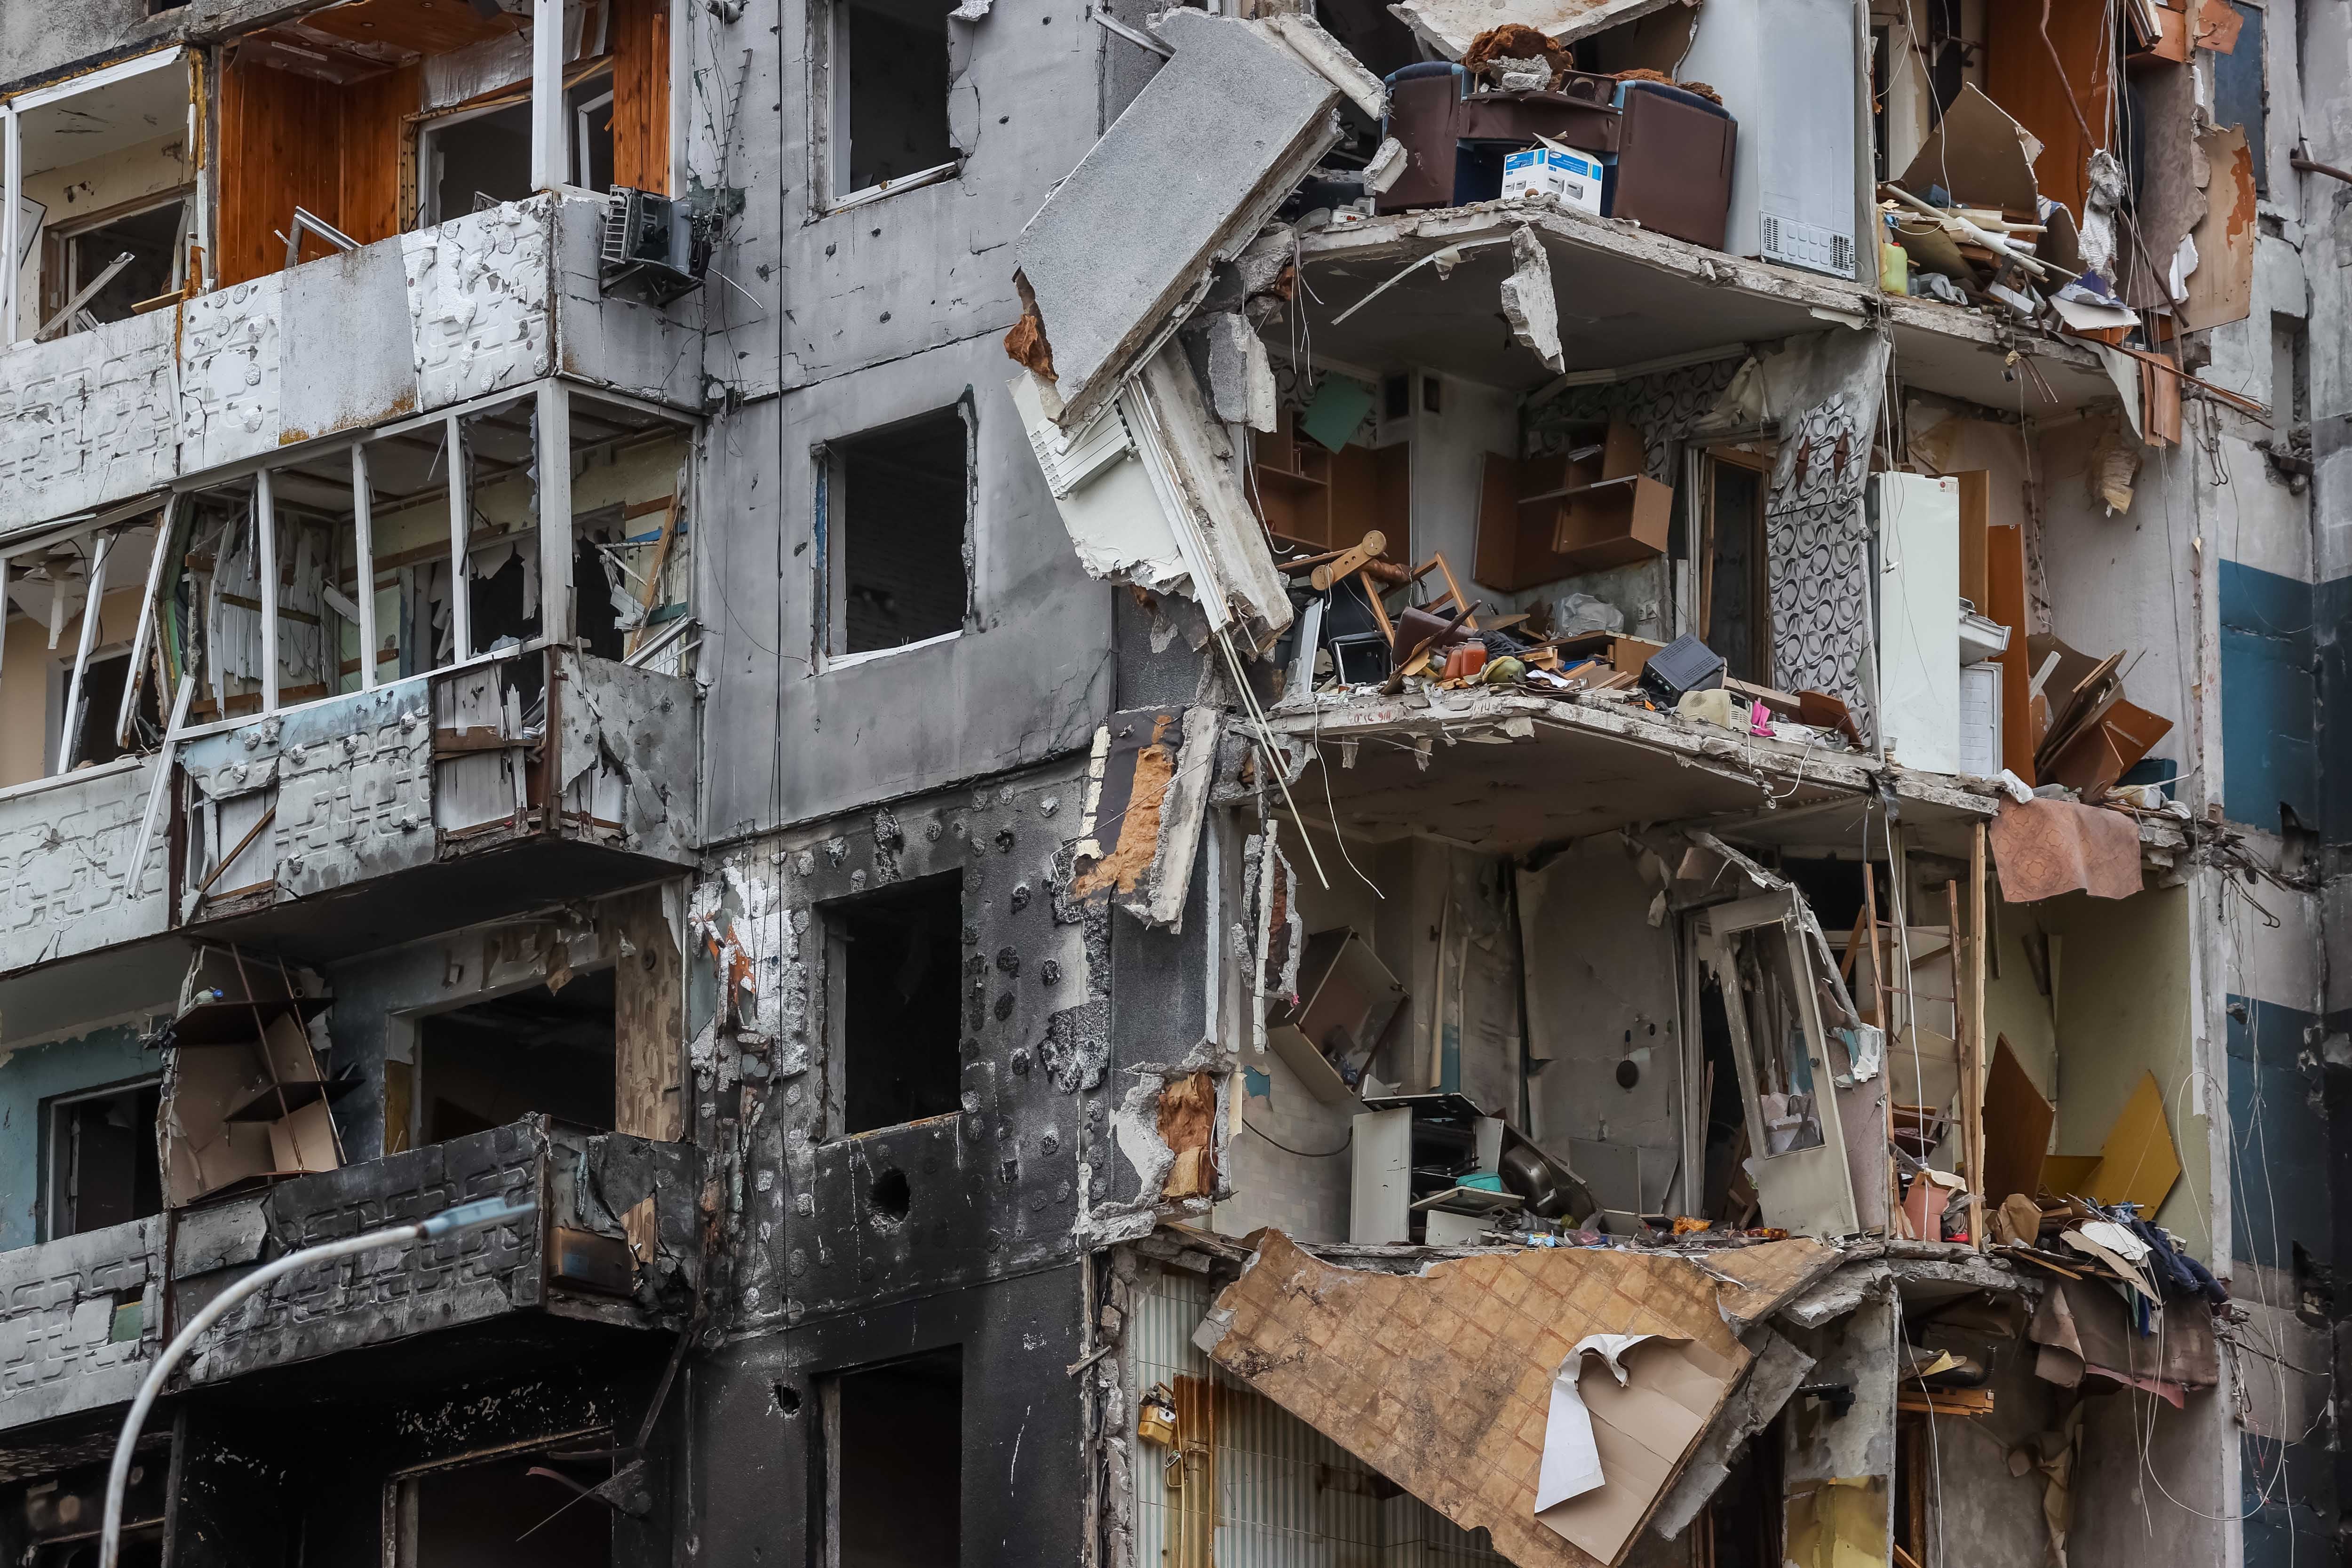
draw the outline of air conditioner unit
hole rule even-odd
[[[1857,111],[1858,75],[1865,67],[1857,53],[1854,0],[1708,0],[1696,13],[1693,42],[1676,74],[1681,80],[1709,83],[1738,123],[1724,250],[1847,279],[1858,279],[1857,160],[1868,156]]]
[[[710,248],[708,226],[692,214],[686,201],[616,185],[610,190],[602,235],[602,282],[608,292],[619,284],[633,283],[661,302],[675,299],[698,287],[708,268]]]

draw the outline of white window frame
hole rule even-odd
[[[815,564],[816,586],[812,673],[818,674],[899,656],[952,642],[977,629],[981,623],[979,585],[982,547],[977,470],[979,460],[979,417],[973,398],[966,392],[950,405],[929,406],[898,419],[887,419],[833,437],[812,447],[812,523],[820,535]],[[842,460],[839,445],[950,410],[957,414],[964,426],[966,492],[963,533],[968,560],[962,623],[953,630],[886,647],[846,652],[835,652],[835,637],[845,633],[846,540],[835,509]]]
[[[0,100],[0,257],[9,264],[0,266],[0,351],[17,343],[21,267],[16,264],[23,245],[20,219],[23,183],[22,114],[183,62],[187,53],[184,46],[174,46],[54,84],[30,89]],[[199,225],[204,223],[205,175],[200,169],[197,177],[196,208]],[[187,145],[195,146],[195,105],[189,106]],[[209,258],[212,249],[208,232],[198,236]],[[562,0],[537,0],[542,8]]]
[[[961,151],[944,163],[867,186],[849,190],[850,129],[850,44],[847,22],[848,0],[809,0],[813,7],[823,11],[812,29],[822,47],[811,54],[811,91],[814,217],[821,217],[857,208],[894,195],[959,178],[962,169]]]

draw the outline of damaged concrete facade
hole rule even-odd
[[[492,1196],[532,1206],[492,1229],[298,1271],[221,1321],[173,1373],[135,1452],[122,1559],[161,1564],[1497,1563],[1700,1568],[2283,1563],[2338,1551],[2336,1180],[2347,1089],[2345,733],[2347,299],[2352,29],[2317,0],[1831,0],[1402,1],[1142,0],[107,0],[0,27],[0,1550],[31,1564],[94,1561],[107,1454],[161,1348],[230,1284],[297,1248]]]

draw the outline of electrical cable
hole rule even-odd
[[[1245,1117],[1242,1119],[1244,1127],[1275,1148],[1296,1157],[1312,1159],[1334,1158],[1348,1152],[1352,1142],[1352,1125],[1339,1148],[1325,1152],[1310,1152],[1297,1150],[1273,1138]]]

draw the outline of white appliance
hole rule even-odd
[[[1707,0],[1697,10],[1693,44],[1675,74],[1679,79],[1711,84],[1738,124],[1725,250],[1847,279],[1862,278],[1856,237],[1859,163],[1866,154],[1855,86],[1865,67],[1858,56],[1856,0]]]
[[[1889,472],[1873,477],[1880,568],[1876,626],[1879,647],[1880,732],[1888,755],[1906,768],[1948,773],[1960,771],[1959,550],[1958,487],[1955,479]]]

